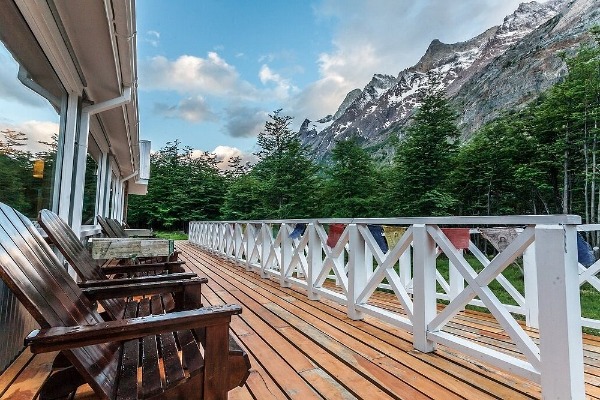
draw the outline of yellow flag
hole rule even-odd
[[[406,227],[395,226],[385,225],[383,228],[385,237],[388,244],[389,251],[393,250],[396,245],[407,229]]]

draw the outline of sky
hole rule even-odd
[[[356,88],[363,88],[375,73],[395,75],[417,62],[434,38],[449,44],[467,40],[498,24],[518,7],[519,0],[205,0],[197,1],[175,0],[142,0],[136,2],[138,61],[138,84],[140,116],[140,138],[150,140],[154,151],[177,139],[184,145],[200,151],[210,151],[225,159],[232,155],[248,155],[256,151],[256,137],[273,111],[278,109],[294,118],[293,128],[297,129],[305,118],[316,120],[335,112],[347,93]],[[18,66],[0,44],[0,129],[22,130],[36,139],[47,137],[58,130],[58,115],[48,104],[20,84],[16,78]]]

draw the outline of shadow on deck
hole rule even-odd
[[[537,399],[541,397],[539,385],[472,360],[460,353],[440,346],[435,353],[427,354],[413,350],[411,334],[371,317],[366,317],[364,321],[353,321],[348,318],[344,307],[327,300],[309,301],[301,288],[281,288],[275,280],[266,279],[184,242],[179,242],[178,248],[189,269],[210,280],[203,290],[205,304],[237,303],[243,305],[243,313],[232,320],[231,329],[250,355],[253,370],[245,385],[230,392],[230,399],[380,399]],[[54,354],[34,356],[25,351],[0,378],[0,393],[3,398],[31,399],[48,374]],[[487,314],[467,310],[455,318],[449,327],[454,333],[510,353],[515,349],[499,325]],[[586,335],[584,341],[586,392],[589,398],[600,398],[600,338]],[[393,295],[380,293],[370,300],[393,310],[398,304]],[[95,399],[90,389],[83,387],[75,399]],[[532,337],[536,338],[536,330],[528,330]]]

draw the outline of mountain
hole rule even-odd
[[[418,103],[417,92],[424,85],[428,72],[434,72],[440,76],[449,98],[460,114],[459,125],[465,140],[483,124],[498,116],[502,111],[523,106],[559,80],[566,72],[566,65],[560,57],[561,52],[573,53],[580,43],[590,40],[588,30],[595,24],[600,23],[600,7],[597,0],[551,0],[545,3],[530,2],[521,4],[515,12],[505,18],[502,25],[493,27],[465,42],[446,44],[434,39],[417,64],[400,72],[397,77],[378,74],[361,90],[357,89],[350,92],[335,114],[314,122],[305,119],[299,133],[301,141],[310,148],[316,160],[326,159],[336,141],[356,135],[363,146],[373,149],[382,158],[388,158],[392,151],[389,144],[392,136],[401,137]]]

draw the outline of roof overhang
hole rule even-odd
[[[65,92],[83,94],[85,104],[96,104],[122,96],[127,86],[132,88],[131,102],[96,114],[90,124],[91,135],[97,146],[89,146],[111,154],[117,166],[121,177],[128,176],[140,170],[140,158],[138,153],[139,131],[139,121],[137,91],[135,0],[4,0],[0,17],[0,38],[9,50],[26,71],[30,78],[49,93],[60,99]]]

